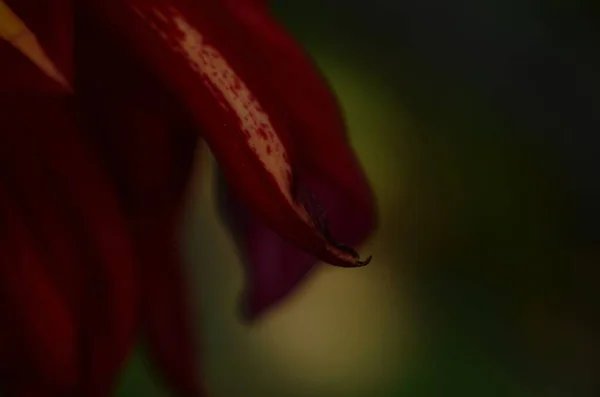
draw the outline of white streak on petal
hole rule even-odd
[[[244,132],[249,145],[268,172],[272,174],[281,191],[292,204],[293,200],[291,193],[291,168],[288,155],[283,144],[279,138],[266,112],[244,82],[236,73],[224,57],[217,49],[205,42],[202,34],[194,27],[186,19],[176,8],[169,7],[168,12],[154,8],[149,12],[145,12],[136,7],[134,11],[143,18],[146,23],[159,34],[175,52],[179,53],[187,59],[190,67],[200,75],[203,81],[224,109],[233,111],[237,116],[240,128]],[[170,31],[165,31],[164,25]]]

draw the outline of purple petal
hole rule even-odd
[[[242,316],[251,321],[289,295],[301,282],[318,262],[316,258],[286,241],[268,227],[256,216],[251,213],[235,195],[219,174],[218,188],[220,212],[235,238],[246,269],[246,285],[242,300]],[[372,195],[370,200],[357,199],[342,189],[342,185],[332,181],[328,181],[312,175],[305,175],[298,189],[297,200],[310,205],[314,204],[321,208],[332,236],[350,247],[364,242],[375,226],[375,212]],[[362,172],[356,172],[357,186],[368,186]]]

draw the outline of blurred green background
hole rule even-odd
[[[213,165],[209,152],[201,147],[184,237],[195,307],[202,371],[213,397],[287,396],[292,397],[597,396],[600,358],[595,322],[598,312],[598,256],[595,243],[572,236],[567,208],[571,205],[567,177],[548,149],[533,131],[537,121],[504,111],[496,95],[508,85],[519,84],[515,76],[487,75],[475,62],[486,55],[487,44],[459,51],[457,37],[477,41],[477,31],[456,19],[463,29],[452,39],[432,13],[418,14],[415,0],[404,3],[380,0],[362,2],[273,0],[273,10],[316,60],[332,84],[346,112],[351,138],[377,193],[381,214],[380,229],[360,251],[374,254],[371,266],[350,270],[321,266],[289,300],[251,327],[236,318],[237,298],[242,286],[242,270],[231,239],[216,216],[213,192]],[[540,26],[526,20],[521,6],[511,11],[501,2],[458,2],[445,4],[450,19],[454,8],[469,13],[472,22],[481,12],[495,22],[497,47],[540,37]],[[169,395],[148,365],[141,347],[130,361],[120,386],[119,396],[162,396]],[[482,23],[474,27],[489,35],[491,25]],[[473,56],[475,73],[469,73],[467,53]],[[427,1],[427,7],[440,9],[443,2]],[[422,43],[440,43],[439,48]],[[500,69],[498,60],[489,62]]]

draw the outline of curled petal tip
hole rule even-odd
[[[342,261],[336,262],[331,262],[332,265],[340,267],[362,267],[368,265],[372,259],[372,255],[369,255],[366,260],[361,260],[359,254],[352,248],[344,244],[337,242],[328,239],[329,244],[334,248],[331,251]]]
[[[327,224],[327,220],[323,217],[322,223],[316,223],[317,227],[323,234],[330,247],[329,251],[336,256],[339,261],[331,261],[330,263],[335,266],[344,267],[360,267],[368,265],[372,258],[372,254],[365,260],[360,260],[360,255],[351,247],[337,241],[332,237]]]
[[[355,267],[361,267],[366,266],[370,263],[372,259],[372,255],[370,255],[363,261],[362,262],[359,258],[357,261],[356,264],[357,266]]]
[[[338,256],[342,261],[336,262],[331,262],[332,265],[340,267],[351,268],[363,267],[368,265],[372,259],[372,255],[369,255],[365,260],[361,260],[359,254],[355,251],[345,246],[340,246],[339,244],[334,246],[337,250],[344,255]]]

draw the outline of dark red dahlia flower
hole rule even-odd
[[[269,13],[263,0],[8,0],[0,4],[0,113],[0,317],[0,385],[7,395],[106,396],[112,392],[116,377],[139,332],[145,338],[157,367],[181,396],[202,396],[191,331],[178,239],[186,189],[198,139],[204,139],[218,161],[223,177],[219,186],[221,210],[235,234],[247,266],[248,280],[243,312],[251,319],[283,298],[319,260],[344,268],[366,265],[349,246],[361,243],[374,227],[375,214],[371,190],[345,135],[345,127],[335,98],[309,59]]]

